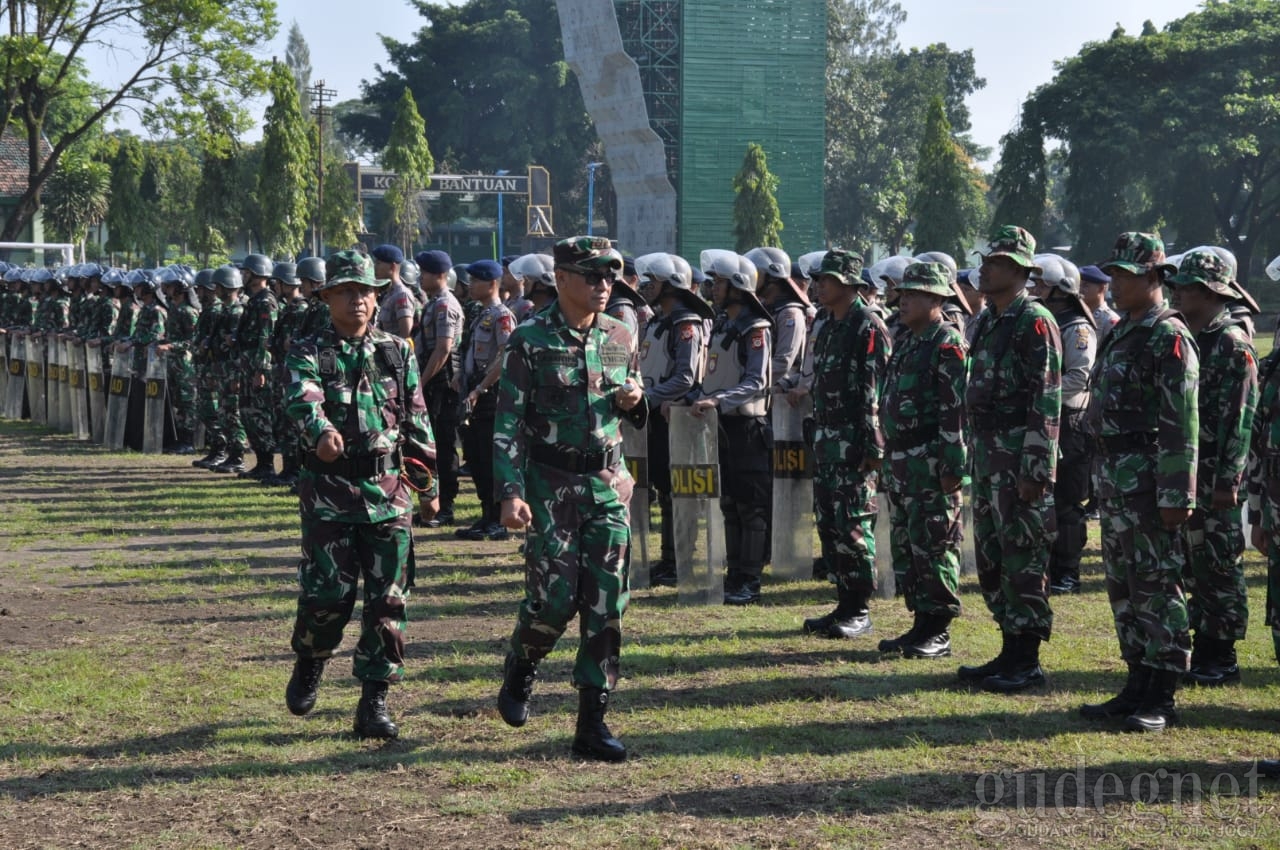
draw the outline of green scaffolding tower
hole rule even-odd
[[[824,247],[823,172],[825,149],[826,0],[614,0],[624,47],[639,67],[650,124],[664,143],[668,173],[677,193],[678,252],[695,259],[704,248],[732,246],[733,178],[751,141],[764,147],[771,171],[779,178],[778,200],[784,223],[783,244],[794,255]]]

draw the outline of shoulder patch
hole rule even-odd
[[[1083,326],[1078,326],[1076,329],[1076,349],[1082,351],[1087,350],[1089,342],[1089,331]]]
[[[764,348],[765,336],[764,329],[761,328],[753,330],[751,338],[751,348],[757,350]]]
[[[499,319],[499,329],[504,332],[510,333],[512,330],[515,324],[513,316],[509,314],[504,314]]]
[[[694,328],[692,323],[684,323],[681,327],[681,334],[680,339],[684,341],[690,341],[695,337]]]

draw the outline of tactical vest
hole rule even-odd
[[[673,376],[676,364],[675,360],[680,326],[689,323],[702,323],[702,318],[692,311],[681,308],[647,324],[639,353],[639,368],[645,388],[649,389],[665,382]],[[702,356],[698,357],[695,362],[694,389],[702,381],[705,368],[705,348]]]
[[[745,309],[736,319],[725,324],[714,334],[708,347],[707,364],[701,383],[703,396],[709,396],[733,388],[741,382],[747,360],[749,348],[741,344],[757,330],[769,328],[772,322]],[[764,388],[756,397],[737,407],[719,410],[721,416],[761,417],[768,415],[769,405],[768,387],[772,384],[770,358],[764,358]]]
[[[1148,344],[1158,324],[1167,321],[1184,331],[1188,329],[1180,314],[1176,310],[1166,309],[1161,311],[1150,325],[1140,326],[1120,337],[1113,332],[1109,334],[1100,349],[1090,381],[1095,385],[1100,374],[1114,354],[1114,359],[1126,364],[1121,390],[1111,392],[1101,400],[1102,408],[1113,422],[1117,423],[1118,434],[1154,434],[1158,429],[1159,409],[1148,409],[1144,403],[1142,388],[1155,384],[1155,357]],[[1091,410],[1091,422],[1098,419]]]
[[[993,430],[1024,421],[1031,399],[1025,387],[1011,385],[1015,382],[1000,374],[1001,365],[1013,341],[1021,315],[1035,299],[1027,295],[1014,313],[1001,316],[995,336],[985,341],[990,349],[993,372],[978,392],[966,398],[970,419],[976,430]],[[992,312],[984,311],[974,336],[975,342],[983,337],[992,321]]]

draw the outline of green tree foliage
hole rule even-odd
[[[733,229],[737,251],[741,253],[756,247],[782,247],[781,232],[784,228],[776,199],[776,193],[779,183],[778,178],[769,172],[765,150],[757,143],[750,143],[747,148],[741,168],[733,180],[735,199],[733,209]]]
[[[90,227],[104,219],[108,210],[111,176],[108,164],[77,157],[67,157],[48,182],[43,211],[44,222],[53,240],[74,242],[83,246]]]
[[[1063,63],[1054,79],[1034,93],[1024,109],[1023,125],[1036,123],[1045,137],[1065,143],[1065,211],[1075,237],[1073,257],[1083,262],[1097,262],[1121,230],[1160,228],[1168,241],[1178,246],[1220,242],[1235,251],[1245,278],[1257,252],[1280,245],[1280,52],[1280,4],[1263,0],[1219,0],[1167,25],[1161,32],[1146,26],[1141,36],[1132,38],[1119,29],[1106,41],[1087,44],[1077,56]]]
[[[960,258],[967,255],[987,217],[985,195],[986,187],[960,144],[952,136],[942,97],[937,95],[931,103],[919,152],[911,211],[915,222],[913,237],[916,248],[922,251],[939,250]]]
[[[404,250],[409,251],[417,240],[419,224],[425,216],[420,200],[421,192],[429,186],[434,166],[434,160],[427,140],[425,124],[419,112],[411,90],[405,87],[398,102],[396,116],[387,145],[382,154],[382,166],[396,175],[390,182],[384,200],[388,214],[388,230]]]
[[[325,172],[324,206],[321,214],[324,237],[328,245],[347,246],[357,241],[361,226],[359,202],[355,186],[342,161],[336,158],[326,159]]]
[[[1000,158],[993,180],[993,187],[997,200],[991,225],[995,226],[1012,223],[1022,226],[1039,238],[1044,229],[1048,199],[1048,164],[1041,126],[1034,122],[1025,122],[1002,138]]]
[[[13,124],[27,138],[32,154],[28,167],[28,188],[0,231],[0,242],[17,236],[40,207],[42,191],[62,160],[75,146],[100,131],[104,119],[123,107],[138,109],[150,127],[172,129],[180,138],[198,136],[208,104],[221,103],[233,110],[263,86],[261,70],[244,46],[270,40],[276,28],[274,0],[97,0],[92,3],[38,0],[13,0],[7,4],[9,32],[0,42],[0,133]],[[98,86],[87,107],[51,122],[77,88],[85,86],[86,53],[96,44],[116,44],[136,40],[137,50],[115,50],[117,84]],[[52,150],[41,148],[41,137],[48,138]]]
[[[309,47],[297,22],[293,21],[288,32],[285,56],[285,63],[294,76],[299,96],[301,112],[305,117],[310,114],[312,103],[309,89],[312,84],[312,68]]]
[[[339,119],[341,129],[374,150],[386,148],[401,92],[408,85],[432,134],[432,149],[464,172],[493,173],[501,168],[520,174],[529,163],[545,166],[551,174],[553,202],[557,210],[583,209],[581,204],[569,206],[569,192],[585,197],[587,150],[596,137],[577,87],[564,60],[555,0],[473,0],[457,6],[415,1],[426,23],[411,43],[383,38],[391,62],[363,87],[364,110],[342,109]]]
[[[130,134],[120,138],[110,166],[110,201],[106,216],[108,239],[105,247],[109,252],[123,254],[129,257],[138,256],[145,250],[150,238],[153,211],[144,200],[142,194],[142,183],[147,164],[147,157],[141,142]]]
[[[296,256],[302,246],[309,223],[308,192],[314,173],[311,145],[308,140],[309,125],[302,117],[294,75],[285,64],[274,63],[271,70],[269,86],[273,100],[266,112],[256,195],[260,209],[259,234],[266,252],[275,256]]]

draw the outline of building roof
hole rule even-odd
[[[28,183],[29,164],[28,159],[28,143],[20,127],[11,123],[0,137],[0,198],[18,198],[26,191]],[[52,151],[50,143],[42,137],[41,143],[46,154]]]

